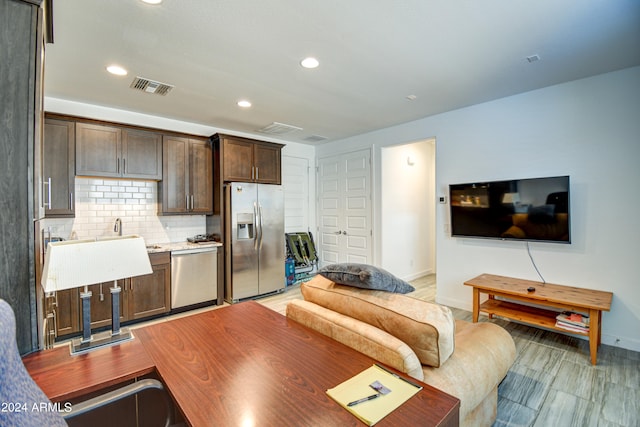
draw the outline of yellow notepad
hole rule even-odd
[[[376,365],[372,366],[335,387],[327,390],[327,394],[338,403],[366,424],[372,426],[401,405],[423,388],[410,381],[404,379]],[[352,406],[348,406],[349,403],[377,393],[370,385],[377,380],[392,392]]]

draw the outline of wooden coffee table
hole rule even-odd
[[[529,324],[567,333],[582,335],[589,338],[591,362],[594,366],[597,361],[597,349],[601,341],[601,333],[602,311],[610,311],[613,293],[608,292],[560,285],[487,274],[483,274],[463,283],[473,288],[473,321],[477,323],[480,312],[486,312],[490,318],[494,315],[523,322]],[[556,326],[556,317],[560,311],[584,312],[590,316],[589,332],[574,332]],[[551,310],[518,303],[520,302],[551,307]],[[487,294],[489,299],[481,304],[480,299],[481,292]]]
[[[373,365],[376,361],[255,302],[249,301],[195,315],[185,317],[134,330],[135,339],[119,346],[136,346],[141,371],[148,372],[150,360],[156,373],[162,380],[188,425],[257,425],[306,426],[330,425],[353,426],[363,425],[360,421],[327,396],[326,391]],[[426,384],[419,383],[425,388],[376,425],[457,426],[459,422],[459,400]],[[49,375],[57,378],[55,395],[65,396],[64,376],[59,372],[60,367],[69,367],[69,358],[75,358],[74,369],[81,370],[84,359],[68,356],[64,358],[56,349],[41,351],[39,356],[28,356],[26,364],[30,372],[36,372],[35,381],[49,387],[55,386],[46,380]],[[102,376],[117,378],[123,376],[118,365],[101,362]],[[100,357],[106,361],[122,351],[104,349],[91,353],[94,365]],[[82,378],[74,378],[78,383],[65,385],[76,395],[82,391]],[[57,358],[49,365],[46,357],[54,352]],[[113,384],[114,380],[102,379]]]

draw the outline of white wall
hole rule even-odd
[[[640,351],[640,282],[638,278],[640,228],[637,218],[640,207],[638,187],[640,183],[640,142],[640,67],[634,67],[473,106],[318,147],[317,154],[373,146],[379,154],[380,147],[432,137],[436,137],[436,188],[439,196],[446,194],[449,184],[468,181],[559,175],[569,174],[571,179],[572,245],[531,243],[531,251],[541,272],[548,282],[611,291],[614,295],[611,311],[603,315],[603,342]],[[437,205],[437,244],[438,302],[465,309],[471,308],[471,289],[463,285],[464,281],[484,272],[535,280],[539,280],[529,260],[523,243],[450,238],[447,231],[449,205]],[[379,188],[374,191],[376,213],[381,213]],[[376,182],[380,182],[380,161],[374,163]]]
[[[380,244],[382,245],[380,266],[406,280],[411,280],[435,272],[435,207],[433,192],[435,187],[434,156],[434,141],[422,141],[414,143],[381,148],[381,219],[382,231]],[[413,164],[409,164],[409,157]]]

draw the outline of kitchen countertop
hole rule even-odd
[[[167,243],[149,244],[146,245],[148,253],[152,253],[165,252],[179,250],[200,248],[215,247],[221,247],[222,243],[213,241],[200,243],[193,243],[186,241],[182,242]]]

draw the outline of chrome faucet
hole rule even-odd
[[[118,232],[120,237],[121,235],[122,237],[122,222],[120,218],[115,219],[114,232]]]

